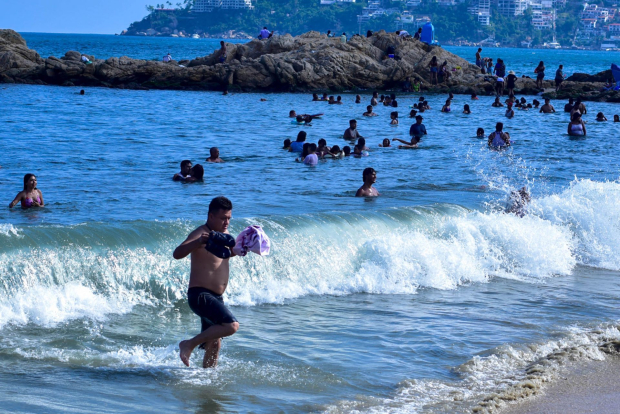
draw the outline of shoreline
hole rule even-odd
[[[539,413],[556,414],[579,414],[587,412],[606,413],[617,412],[620,405],[620,383],[618,383],[618,372],[620,372],[620,357],[608,355],[604,361],[589,361],[582,363],[576,363],[569,367],[567,372],[563,372],[557,379],[543,388],[538,395],[507,405],[502,409],[498,410],[498,414],[535,414]]]

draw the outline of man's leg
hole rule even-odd
[[[218,358],[221,347],[221,339],[219,339],[205,345],[205,354],[203,360],[203,368],[213,368],[217,366]]]
[[[189,359],[194,348],[203,343],[212,341],[235,334],[239,327],[239,323],[236,322],[218,325],[214,325],[192,338],[188,340],[181,341],[179,345],[180,351],[180,358],[186,366],[189,366]]]

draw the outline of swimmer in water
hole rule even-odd
[[[556,111],[552,104],[551,106],[550,100],[549,98],[545,98],[545,102],[541,107],[539,113],[555,113]]]
[[[398,120],[398,112],[394,111],[395,112],[391,112],[391,120],[390,125],[398,125],[399,121]]]
[[[334,98],[334,96],[329,96],[328,103],[330,105],[336,104],[336,102]]]
[[[315,101],[320,101],[320,97],[319,99],[318,94],[314,93],[316,94],[313,94],[313,100],[312,98],[313,103]]]
[[[380,195],[377,189],[372,185],[376,183],[376,175],[377,177],[376,171],[372,168],[366,168],[363,172],[363,184],[357,191],[355,197],[375,197]]]
[[[343,147],[342,151],[345,157],[350,156],[351,152],[351,150],[350,146],[347,146]]]
[[[604,114],[601,112],[599,112],[596,117],[596,121],[601,122],[603,122],[608,121]]]
[[[290,150],[291,142],[291,140],[287,138],[287,139],[284,140],[282,149],[286,150]]]
[[[325,139],[319,139],[318,144],[316,151],[317,156],[320,158],[324,157],[324,156],[330,152],[330,148],[328,147]]]
[[[198,164],[194,165],[196,166],[193,166],[188,177],[185,180],[186,183],[190,183],[199,182],[203,181],[204,173],[204,169],[202,165]]]
[[[509,103],[506,110],[505,115],[508,118],[513,118],[515,114],[514,110],[512,108],[512,104]]]
[[[471,114],[471,112],[470,108],[468,104],[465,104],[463,110],[463,114]]]
[[[344,139],[353,141],[357,139],[362,137],[357,130],[357,121],[355,120],[350,120],[349,122],[350,126],[344,133]]]
[[[13,208],[16,204],[21,202],[22,209],[26,209],[34,207],[43,207],[45,206],[42,193],[37,187],[37,177],[33,174],[26,174],[23,179],[23,190],[19,192],[13,201],[9,204],[9,208]]]
[[[527,211],[527,205],[531,202],[531,197],[526,187],[522,187],[520,190],[511,192],[507,205],[506,212],[514,214],[520,217],[524,217]]]
[[[384,138],[382,144],[379,144],[379,148],[380,147],[386,148],[391,147],[391,143],[390,139],[386,138]]]
[[[323,94],[320,100],[323,101],[327,101],[329,100],[328,95],[327,93],[323,93]]]
[[[337,96],[336,103],[334,104],[341,105],[343,104],[341,96]]]
[[[409,114],[409,118],[415,118],[417,115],[417,111],[412,109]]]
[[[173,181],[183,181],[189,176],[191,168],[192,168],[192,164],[190,160],[183,160],[180,165],[180,172],[175,174],[173,177]]]
[[[488,138],[488,148],[498,149],[503,148],[510,146],[510,138],[508,134],[503,132],[503,123],[499,122],[496,124],[496,128],[495,132],[491,133]]]
[[[360,151],[367,151],[370,149],[366,146],[366,142],[364,138],[362,137],[360,137],[357,142],[356,146],[354,147],[358,147]]]
[[[581,114],[578,110],[571,115],[571,121],[568,125],[567,133],[571,136],[586,136],[586,129],[585,124],[581,117]]]
[[[492,107],[503,107],[504,105],[500,102],[500,98],[497,96],[495,99],[495,100],[492,105]]]
[[[620,122],[620,115],[614,115],[614,121],[612,122]]]
[[[344,154],[338,145],[334,145],[329,151],[327,155],[326,153],[326,156],[332,156],[329,158],[340,158],[344,157]]]
[[[471,96],[471,100],[479,100],[479,99],[476,93],[472,93]]]
[[[310,143],[308,147],[308,154],[303,160],[304,165],[315,166],[318,164],[318,155],[316,154],[317,150],[317,145],[313,143]]]
[[[363,116],[367,117],[371,117],[378,116],[378,114],[373,112],[373,107],[374,106],[371,105],[367,106],[367,112],[363,113]]]
[[[485,132],[483,128],[479,127],[477,130],[476,135],[479,138],[483,138],[485,136]]]
[[[296,118],[297,116],[296,112],[295,110],[291,110],[289,113],[289,118]]]
[[[220,153],[218,148],[217,147],[214,147],[210,148],[210,157],[206,159],[207,162],[214,163],[221,163],[225,162],[220,158]]]
[[[453,102],[449,99],[445,102],[447,103],[441,108],[441,112],[448,112],[452,111],[452,108],[450,108],[450,104]]]
[[[361,103],[361,97],[360,95],[356,95],[355,103],[357,104]]]

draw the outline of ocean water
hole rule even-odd
[[[620,123],[595,123],[593,115],[602,110],[610,120],[620,109],[616,104],[587,103],[588,138],[575,140],[566,135],[567,115],[520,111],[508,121],[488,96],[474,102],[457,95],[450,114],[438,112],[446,96],[427,96],[432,109],[423,115],[429,132],[416,151],[377,147],[383,138],[406,138],[411,121],[405,115],[418,94],[399,95],[401,125],[389,126],[389,108],[377,107],[378,117],[361,118],[365,105],[354,104],[353,95],[344,95],[342,106],[317,103],[300,94],[220,94],[208,92],[133,91],[90,88],[80,97],[78,88],[0,85],[2,138],[0,142],[0,180],[5,206],[15,197],[26,171],[36,173],[47,207],[38,210],[0,209],[0,404],[7,411],[34,412],[215,412],[442,413],[469,412],[494,395],[521,396],[524,385],[557,378],[567,360],[602,359],[601,344],[620,339],[618,303],[620,296],[620,159],[618,155]],[[232,234],[251,224],[261,224],[273,241],[272,255],[233,259],[226,301],[242,326],[236,335],[225,340],[219,367],[203,371],[198,351],[187,369],[178,358],[177,342],[198,333],[199,322],[186,303],[189,260],[175,261],[171,252],[205,217],[210,198],[224,194],[234,202]],[[354,117],[370,148],[369,157],[322,161],[314,168],[294,162],[295,155],[281,150],[282,141],[305,129],[310,143],[324,137],[330,145],[346,145],[341,135]],[[507,152],[489,151],[475,133],[478,126],[489,132],[502,120],[515,143]],[[503,212],[509,192],[526,185],[534,198],[523,219]],[[185,157],[205,166],[205,183],[183,184],[170,180]],[[354,198],[365,167],[377,169],[379,199]],[[310,127],[293,126],[287,116],[290,109],[303,113],[326,113]],[[48,36],[49,50],[89,41],[87,36]],[[108,36],[97,45],[105,56],[125,46],[126,38]],[[218,146],[225,164],[204,164],[211,146]],[[460,114],[464,103],[471,105],[472,115]],[[135,55],[151,53],[148,49],[135,45]],[[172,39],[182,46],[193,39]]]

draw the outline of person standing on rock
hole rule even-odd
[[[555,77],[556,93],[560,90],[562,82],[565,80],[565,76],[563,72],[563,65],[559,65],[559,68],[557,69]]]
[[[534,72],[537,74],[536,82],[537,88],[542,90],[543,88],[543,82],[545,75],[545,69],[544,62],[542,61],[541,60]]]
[[[227,49],[226,45],[224,41],[221,41],[220,43],[221,47],[219,53],[219,59],[220,63],[222,63],[226,62],[227,56]]]
[[[480,68],[482,68],[482,58],[481,56],[482,48],[478,48],[478,51],[476,52],[475,59],[476,63],[474,64]]]
[[[347,37],[346,33],[343,32],[342,36],[341,37],[341,43],[346,44],[347,42]]]
[[[363,137],[361,136],[357,130],[357,121],[355,120],[351,120],[349,121],[350,127],[344,131],[344,139],[353,141]]]
[[[517,77],[514,71],[509,71],[509,73],[505,80],[506,82],[507,95],[514,95],[514,90],[516,83]]]
[[[433,84],[433,79],[435,82],[435,84],[438,84],[438,74],[439,70],[437,57],[436,56],[432,56],[432,58],[429,63],[430,73],[430,83]]]

